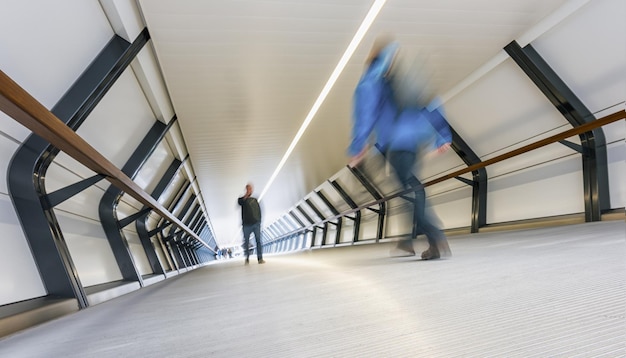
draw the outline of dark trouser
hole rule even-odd
[[[249,255],[249,243],[250,233],[254,233],[256,244],[256,251],[258,260],[262,260],[262,256],[261,235],[260,228],[261,224],[259,223],[248,225],[243,224],[243,230],[244,242],[243,247],[246,259],[248,259]]]
[[[425,211],[426,201],[425,191],[423,186],[419,180],[413,175],[413,169],[416,158],[416,153],[407,151],[389,151],[387,155],[387,160],[393,168],[399,180],[405,188],[414,188],[415,192],[414,200],[413,223],[413,228],[417,227],[417,229],[426,235],[430,246],[436,248],[438,242],[446,240],[445,236],[441,230],[433,224],[432,220],[427,216]],[[415,236],[415,228],[411,233]]]

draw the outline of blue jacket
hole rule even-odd
[[[390,67],[398,47],[397,43],[392,43],[384,48],[380,53],[371,63],[361,78],[356,88],[354,96],[352,140],[347,154],[354,157],[364,149],[371,135],[375,134],[376,142],[382,151],[397,150],[416,152],[420,146],[429,145],[437,148],[446,143],[450,143],[452,139],[450,129],[439,103],[434,101],[426,108],[410,108],[399,111],[393,100],[391,88],[385,77]]]

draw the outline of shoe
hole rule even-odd
[[[440,258],[440,254],[437,248],[431,246],[421,254],[422,261],[423,260],[429,260],[438,259]]]
[[[413,246],[412,240],[408,239],[409,240],[404,240],[398,241],[398,242],[395,248],[390,251],[390,255],[393,256],[399,257],[406,256],[415,256],[415,252]]]
[[[437,247],[441,257],[448,257],[452,256],[450,248],[446,239],[441,240],[443,241],[438,242]]]
[[[263,264],[266,262],[262,259],[258,261],[258,264]]]
[[[245,260],[245,265],[249,265],[249,260],[247,257]]]

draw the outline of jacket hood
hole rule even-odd
[[[370,65],[366,73],[366,77],[376,77],[376,78],[384,76],[391,66],[398,49],[400,45],[396,42],[392,42],[383,48]]]

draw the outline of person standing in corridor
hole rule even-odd
[[[261,234],[261,211],[260,206],[256,198],[252,196],[253,191],[253,187],[250,183],[245,186],[246,193],[238,199],[238,202],[241,207],[243,231],[244,242],[243,246],[245,258],[245,265],[249,264],[249,244],[250,234],[254,233],[256,244],[256,250],[258,262],[260,264],[265,264],[262,253]]]

